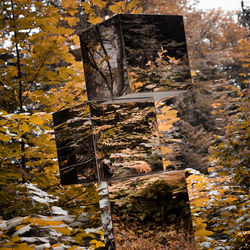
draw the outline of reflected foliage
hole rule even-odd
[[[188,88],[191,84],[190,71],[187,52],[183,20],[181,16],[153,15],[121,15],[121,23],[124,39],[125,50],[127,61],[130,80],[130,84],[132,92],[169,91],[167,90]]]
[[[139,177],[121,181],[112,181],[109,185],[109,193],[114,230],[117,248],[122,249],[153,249],[195,249],[195,245],[189,204],[184,172],[175,173],[161,174]]]
[[[163,170],[158,134],[154,102],[135,103],[130,103],[104,104],[91,103],[91,109],[93,125],[97,148],[98,166],[101,179],[120,178]]]
[[[54,119],[54,126],[56,138],[58,157],[61,179],[61,184],[69,184],[87,182],[93,181],[97,181],[97,177],[95,155],[93,141],[89,108],[88,104],[86,103],[58,112],[54,113],[53,117]]]
[[[85,32],[80,36],[82,51],[85,75],[88,97],[89,100],[104,100],[113,98],[128,93],[129,87],[128,79],[123,49],[122,38],[123,40],[119,22],[119,16],[117,16],[104,22]]]
[[[125,95],[132,92],[168,91],[174,89],[186,89],[190,87],[191,81],[190,71],[187,52],[183,20],[181,16],[156,15],[138,15],[120,14],[84,32],[80,35],[86,83],[89,100],[106,100]]]

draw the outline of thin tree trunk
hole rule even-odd
[[[18,89],[19,107],[19,113],[21,113],[24,111],[23,106],[23,93],[21,77],[22,76],[20,59],[20,55],[17,41],[18,33],[15,29],[14,33],[15,41],[15,47],[16,51],[17,59],[18,80],[18,84],[19,88]],[[21,165],[23,170],[25,170],[25,163],[26,161],[24,151],[25,153],[25,148],[24,137],[23,135],[21,141],[20,145],[22,154],[21,159]],[[14,5],[13,0],[11,0],[11,4],[13,16],[13,22],[15,23]]]

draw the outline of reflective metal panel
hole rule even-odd
[[[109,104],[99,103],[90,103],[95,141],[97,146],[96,151],[99,172],[100,172],[100,180],[107,180],[115,178],[121,178],[138,175],[150,173],[163,170],[158,134],[154,101],[149,101],[145,102],[133,102]]]
[[[166,91],[180,89],[188,89],[191,85],[191,80],[183,20],[182,16],[166,15],[130,14],[119,14],[102,23],[88,29],[80,35],[81,44],[86,83],[89,101],[98,100],[108,100],[131,93],[142,92],[151,92]]]
[[[92,131],[89,108],[88,102],[80,105],[54,113],[53,116],[56,141],[57,148],[61,182],[62,185],[68,184],[72,184],[89,182],[98,181],[97,173]]]
[[[177,89],[186,89],[190,87],[191,83],[190,69],[189,65],[184,28],[183,20],[182,16],[172,15],[131,15],[125,14],[120,16],[122,30],[124,42],[127,65],[130,81],[130,85],[132,92],[167,91]]]
[[[157,116],[158,128],[162,154],[164,169],[167,171],[179,170],[183,170],[189,168],[196,169],[205,164],[196,153],[200,150],[205,153],[202,148],[197,147],[197,141],[200,140],[199,135],[202,131],[197,132],[186,120],[185,116],[194,114],[192,109],[187,110],[187,108],[184,103],[188,103],[188,100],[183,102],[183,99],[190,98],[189,94],[181,91],[179,95],[165,97],[165,98],[155,101],[156,110]]]
[[[129,85],[126,67],[124,50],[122,32],[120,26],[120,17],[118,15],[88,30],[81,35],[80,36],[82,50],[84,69],[86,83],[88,96],[89,101],[96,100],[106,100],[129,93]]]
[[[145,249],[196,249],[187,190],[185,178],[185,173],[182,171],[146,176],[142,176],[130,179],[112,181],[108,186],[114,232],[117,249],[144,249],[142,246],[146,247]]]

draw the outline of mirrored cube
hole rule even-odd
[[[163,171],[163,169],[159,139],[158,134],[156,115],[154,103],[153,99],[141,100],[129,100],[112,103],[105,103],[91,102],[90,104],[91,116],[96,147],[96,153],[100,180],[106,180],[129,177]]]
[[[164,99],[155,100],[159,136],[160,140],[161,148],[163,163],[164,170],[166,171],[183,170],[189,167],[189,164],[192,164],[193,159],[189,159],[189,163],[184,161],[183,157],[185,152],[185,147],[183,150],[183,144],[185,143],[185,139],[183,135],[184,134],[180,127],[181,120],[179,116],[180,116],[177,105],[178,99],[183,97],[187,93],[181,93],[178,95],[165,97]]]
[[[120,14],[90,28],[81,34],[80,37],[86,84],[89,101],[98,100],[109,100],[117,97],[124,96],[130,93],[166,91],[180,89],[188,89],[191,85],[191,80],[183,20],[182,16],[172,15],[127,14]]]
[[[92,182],[96,182],[98,179],[95,154],[94,145],[90,115],[89,106],[87,102],[58,112],[53,114],[54,126],[56,141],[61,182],[62,185]]]
[[[178,95],[166,96],[161,99],[155,100],[158,128],[161,147],[164,170],[169,171],[173,171],[189,169],[205,170],[208,163],[198,155],[207,154],[208,145],[206,144],[197,146],[197,143],[200,139],[200,134],[205,133],[202,129],[198,129],[189,124],[190,118],[195,124],[197,118],[194,108],[190,107],[189,101],[191,97],[191,93],[181,91]]]
[[[116,249],[196,249],[187,189],[184,170],[183,171],[173,172],[143,176],[128,179],[111,181],[108,186],[109,195],[109,199],[111,210]]]

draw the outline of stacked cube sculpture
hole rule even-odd
[[[87,30],[80,35],[81,46],[86,85],[88,97],[88,102],[57,112],[53,114],[61,181],[63,185],[95,182],[101,184],[101,188],[108,186],[109,192],[101,206],[103,221],[106,249],[115,249],[113,234],[113,228],[117,236],[116,245],[117,249],[123,245],[120,234],[124,225],[131,225],[131,218],[134,226],[146,221],[145,228],[150,224],[164,225],[175,219],[173,213],[174,209],[179,211],[178,220],[186,219],[184,228],[192,228],[184,172],[168,172],[163,160],[165,152],[162,151],[164,137],[159,125],[162,121],[161,112],[156,104],[167,100],[171,97],[185,94],[191,87],[191,80],[184,28],[182,16],[158,15],[143,15],[119,14]],[[124,209],[129,203],[134,204],[138,201],[147,210],[151,204],[158,207],[158,211],[143,212],[140,208]],[[116,205],[117,197],[122,191],[125,197],[124,204]],[[193,238],[187,240],[188,249],[195,249]],[[113,226],[108,221],[110,209],[104,209],[105,206],[110,207],[110,203],[113,222]],[[171,192],[178,189],[182,190],[175,197]],[[133,195],[127,191],[134,187]],[[149,194],[144,190],[143,186],[147,186]],[[179,196],[177,204],[174,199]],[[178,201],[182,198],[184,203]]]

